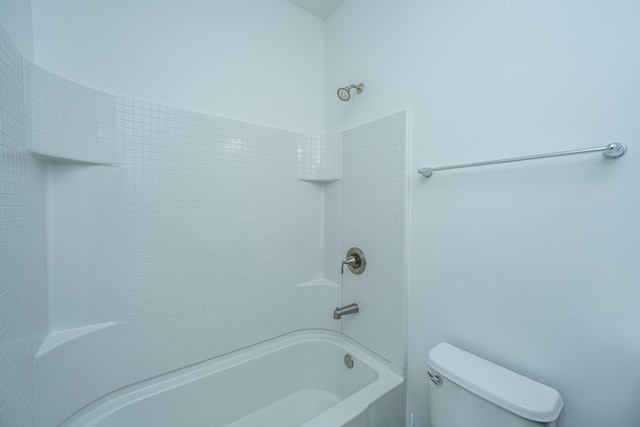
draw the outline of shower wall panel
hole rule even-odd
[[[344,132],[343,251],[354,246],[360,247],[365,253],[367,261],[366,270],[359,276],[346,271],[343,276],[343,303],[357,302],[361,311],[355,316],[347,316],[343,321],[343,332],[360,342],[400,367],[406,367],[407,263],[408,186],[407,171],[407,154],[409,139],[409,111],[405,110]]]
[[[0,26],[0,297],[0,426],[32,426],[33,416],[30,326],[30,308],[28,283],[26,223],[24,137],[23,84],[22,55]]]
[[[59,77],[25,61],[26,140],[29,150],[45,158],[113,165],[123,170],[125,262],[116,266],[126,278],[124,298],[126,313],[119,323],[81,335],[39,354],[34,361],[34,396],[37,427],[54,425],[92,400],[123,386],[298,329],[313,327],[337,329],[340,325],[331,318],[332,309],[340,303],[340,288],[320,279],[323,275],[323,185],[298,179],[298,149],[310,136],[192,112],[95,91]]]

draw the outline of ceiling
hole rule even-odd
[[[324,20],[346,0],[287,0],[291,3],[296,5],[310,13]]]

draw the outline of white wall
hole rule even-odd
[[[192,0],[176,2],[159,2],[151,0],[126,1],[32,0],[34,37],[37,64],[70,80],[112,93],[289,130],[320,133],[323,127],[323,21],[282,0],[254,0],[224,1]]]
[[[24,58],[34,61],[34,47],[32,25],[31,4],[30,0],[0,0],[0,26],[2,26],[18,49]]]
[[[640,390],[640,312],[636,305],[640,297],[638,255],[640,204],[640,144],[640,78],[640,3],[631,1],[590,2],[572,1],[418,1],[349,0],[326,21],[326,130],[338,131],[406,107],[413,109],[410,244],[408,381],[408,411],[416,415],[416,426],[428,426],[426,351],[443,339],[558,389],[566,402],[559,424],[563,427],[610,426],[629,427],[640,425],[638,398]],[[623,141],[630,147],[627,156],[613,162],[591,155],[502,166],[435,173],[428,181],[415,173],[416,168],[603,145],[611,141]],[[343,104],[335,95],[336,87],[363,81],[366,92]]]

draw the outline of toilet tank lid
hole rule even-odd
[[[458,348],[443,341],[428,352],[428,364],[441,375],[467,390],[492,403],[526,419],[539,422],[551,422],[557,419],[564,404],[558,391]]]

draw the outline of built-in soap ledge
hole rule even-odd
[[[340,288],[340,285],[336,283],[329,280],[322,278],[318,278],[320,279],[316,279],[296,284],[295,287],[323,287],[336,288]]]
[[[35,150],[30,150],[29,152],[32,156],[41,161],[45,162],[49,162],[55,164],[64,164],[94,166],[120,166],[116,163],[104,162],[98,162],[85,159],[78,158],[73,156],[63,156],[52,154],[47,153]]]
[[[339,181],[342,179],[340,178],[298,178],[298,180],[308,182],[323,184],[327,184]]]
[[[48,334],[40,346],[35,356],[37,358],[41,357],[55,348],[79,338],[108,328],[112,328],[118,325],[126,323],[123,321],[112,321],[103,323],[70,329],[56,331]]]
[[[37,358],[61,346],[73,345],[72,341],[115,327],[126,319],[125,292],[126,251],[123,170],[121,166],[53,156],[32,151],[26,158],[26,190],[28,226],[27,238],[31,252],[28,260],[30,271],[30,297],[32,345]]]

